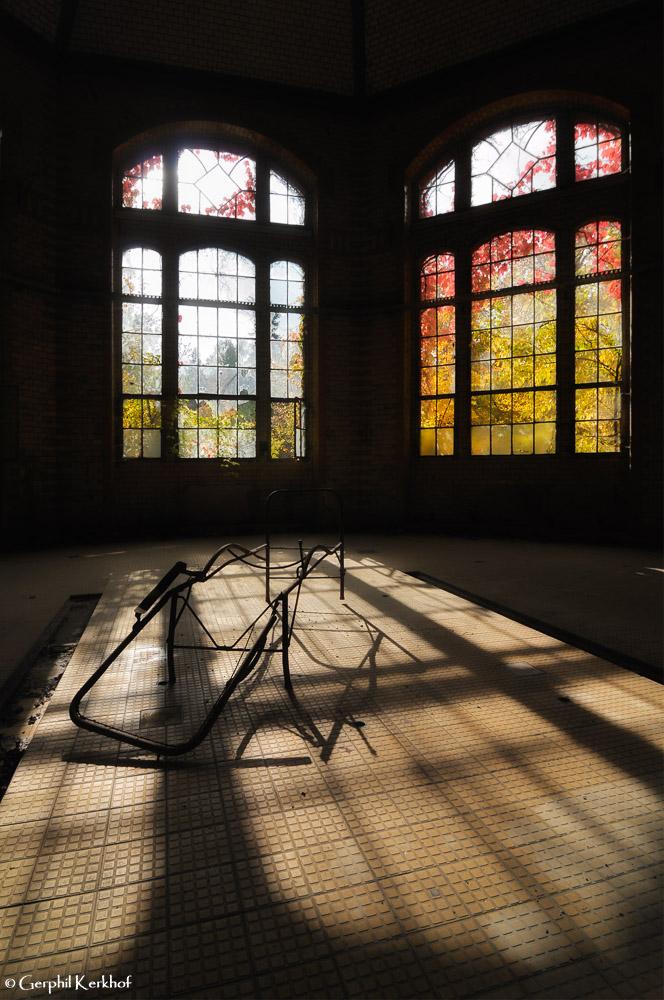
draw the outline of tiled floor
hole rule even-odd
[[[133,609],[156,577],[142,571],[112,579],[0,808],[0,950],[2,995],[25,996],[15,983],[83,975],[86,983],[113,976],[114,984],[81,995],[157,997],[660,997],[661,986],[660,896],[662,687],[386,567],[378,558],[355,552],[349,560],[345,601],[340,603],[333,572],[306,581],[290,655],[296,701],[283,692],[279,654],[272,654],[241,687],[207,740],[191,755],[158,764],[153,756],[73,728],[66,708],[74,692],[133,623]],[[164,622],[156,618],[91,694],[85,713],[142,734],[164,736],[164,730],[141,729],[141,713],[175,703],[183,720],[165,732],[170,742],[183,737],[197,724],[233,667],[230,655],[183,651],[175,689],[162,688]],[[228,635],[261,604],[259,579],[244,567],[200,591],[197,607],[214,634]],[[191,565],[202,565],[209,550],[178,552]],[[63,986],[54,995],[78,995]],[[130,975],[131,988],[116,985]]]

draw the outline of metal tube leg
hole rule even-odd
[[[284,594],[281,600],[282,638],[282,662],[284,678],[284,685],[287,690],[292,690],[289,663],[289,624],[288,595]]]
[[[342,543],[340,554],[340,571],[339,586],[340,590],[339,597],[342,602],[345,598],[345,566],[344,547]]]
[[[266,540],[266,552],[265,575],[265,599],[269,604],[270,598],[270,558],[271,556],[269,535]]]
[[[174,643],[177,609],[177,597],[172,597],[170,603],[167,643],[168,684],[173,685],[176,681],[174,661]]]

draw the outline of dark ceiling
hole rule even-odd
[[[0,0],[0,9],[64,52],[120,57],[350,95],[361,88],[372,94],[482,55],[627,5],[631,0],[401,0],[198,0],[194,3],[181,0]]]

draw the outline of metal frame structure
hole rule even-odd
[[[69,709],[70,719],[81,728],[162,756],[175,756],[190,752],[204,740],[239,684],[252,672],[265,652],[281,651],[284,685],[287,691],[292,691],[289,658],[289,648],[296,618],[302,584],[327,557],[335,557],[339,566],[339,599],[344,600],[345,557],[342,500],[336,492],[326,489],[274,490],[267,498],[265,506],[266,541],[250,550],[238,543],[226,543],[213,554],[201,570],[188,569],[183,561],[176,562],[134,610],[136,620],[128,635],[120,642],[73,697]],[[80,708],[82,700],[124,651],[166,606],[170,605],[166,640],[167,680],[159,682],[171,686],[176,683],[175,649],[192,649],[237,652],[242,654],[233,672],[201,725],[189,739],[173,744],[157,741],[102,723],[83,714]],[[191,596],[193,587],[208,582],[217,576],[237,561],[265,572],[265,607],[231,645],[217,642],[192,605]],[[334,545],[316,544],[306,550],[298,540],[297,558],[289,562],[271,566],[272,542],[271,509],[275,498],[289,494],[329,495],[336,506],[338,539]],[[210,644],[181,644],[176,641],[177,626],[185,612],[194,616]],[[290,583],[272,597],[270,591],[271,583],[282,570],[292,570]],[[280,624],[280,636],[271,644],[267,644],[270,633]],[[258,626],[260,631],[254,641],[249,640]],[[291,611],[290,594],[295,596]]]

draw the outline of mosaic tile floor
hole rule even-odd
[[[306,581],[290,656],[296,699],[283,689],[279,654],[268,655],[239,689],[203,746],[185,757],[166,761],[73,727],[67,709],[73,693],[133,624],[133,608],[156,581],[149,573],[132,573],[108,587],[0,807],[0,951],[2,996],[46,995],[35,983],[62,978],[51,995],[122,997],[634,997],[660,997],[662,982],[660,918],[662,687],[365,558],[349,558],[345,601],[340,602],[333,567]],[[126,729],[176,742],[198,724],[234,666],[233,655],[182,650],[176,662],[178,682],[171,690],[157,685],[166,672],[162,643],[167,623],[157,618],[90,694],[85,713]],[[261,578],[244,566],[200,590],[195,607],[215,636],[234,637],[261,604]],[[177,723],[150,729],[150,711],[173,708]],[[208,552],[182,553],[189,565],[202,565]],[[197,625],[182,621],[181,640],[193,638]],[[77,973],[90,988],[84,995],[73,988]]]

